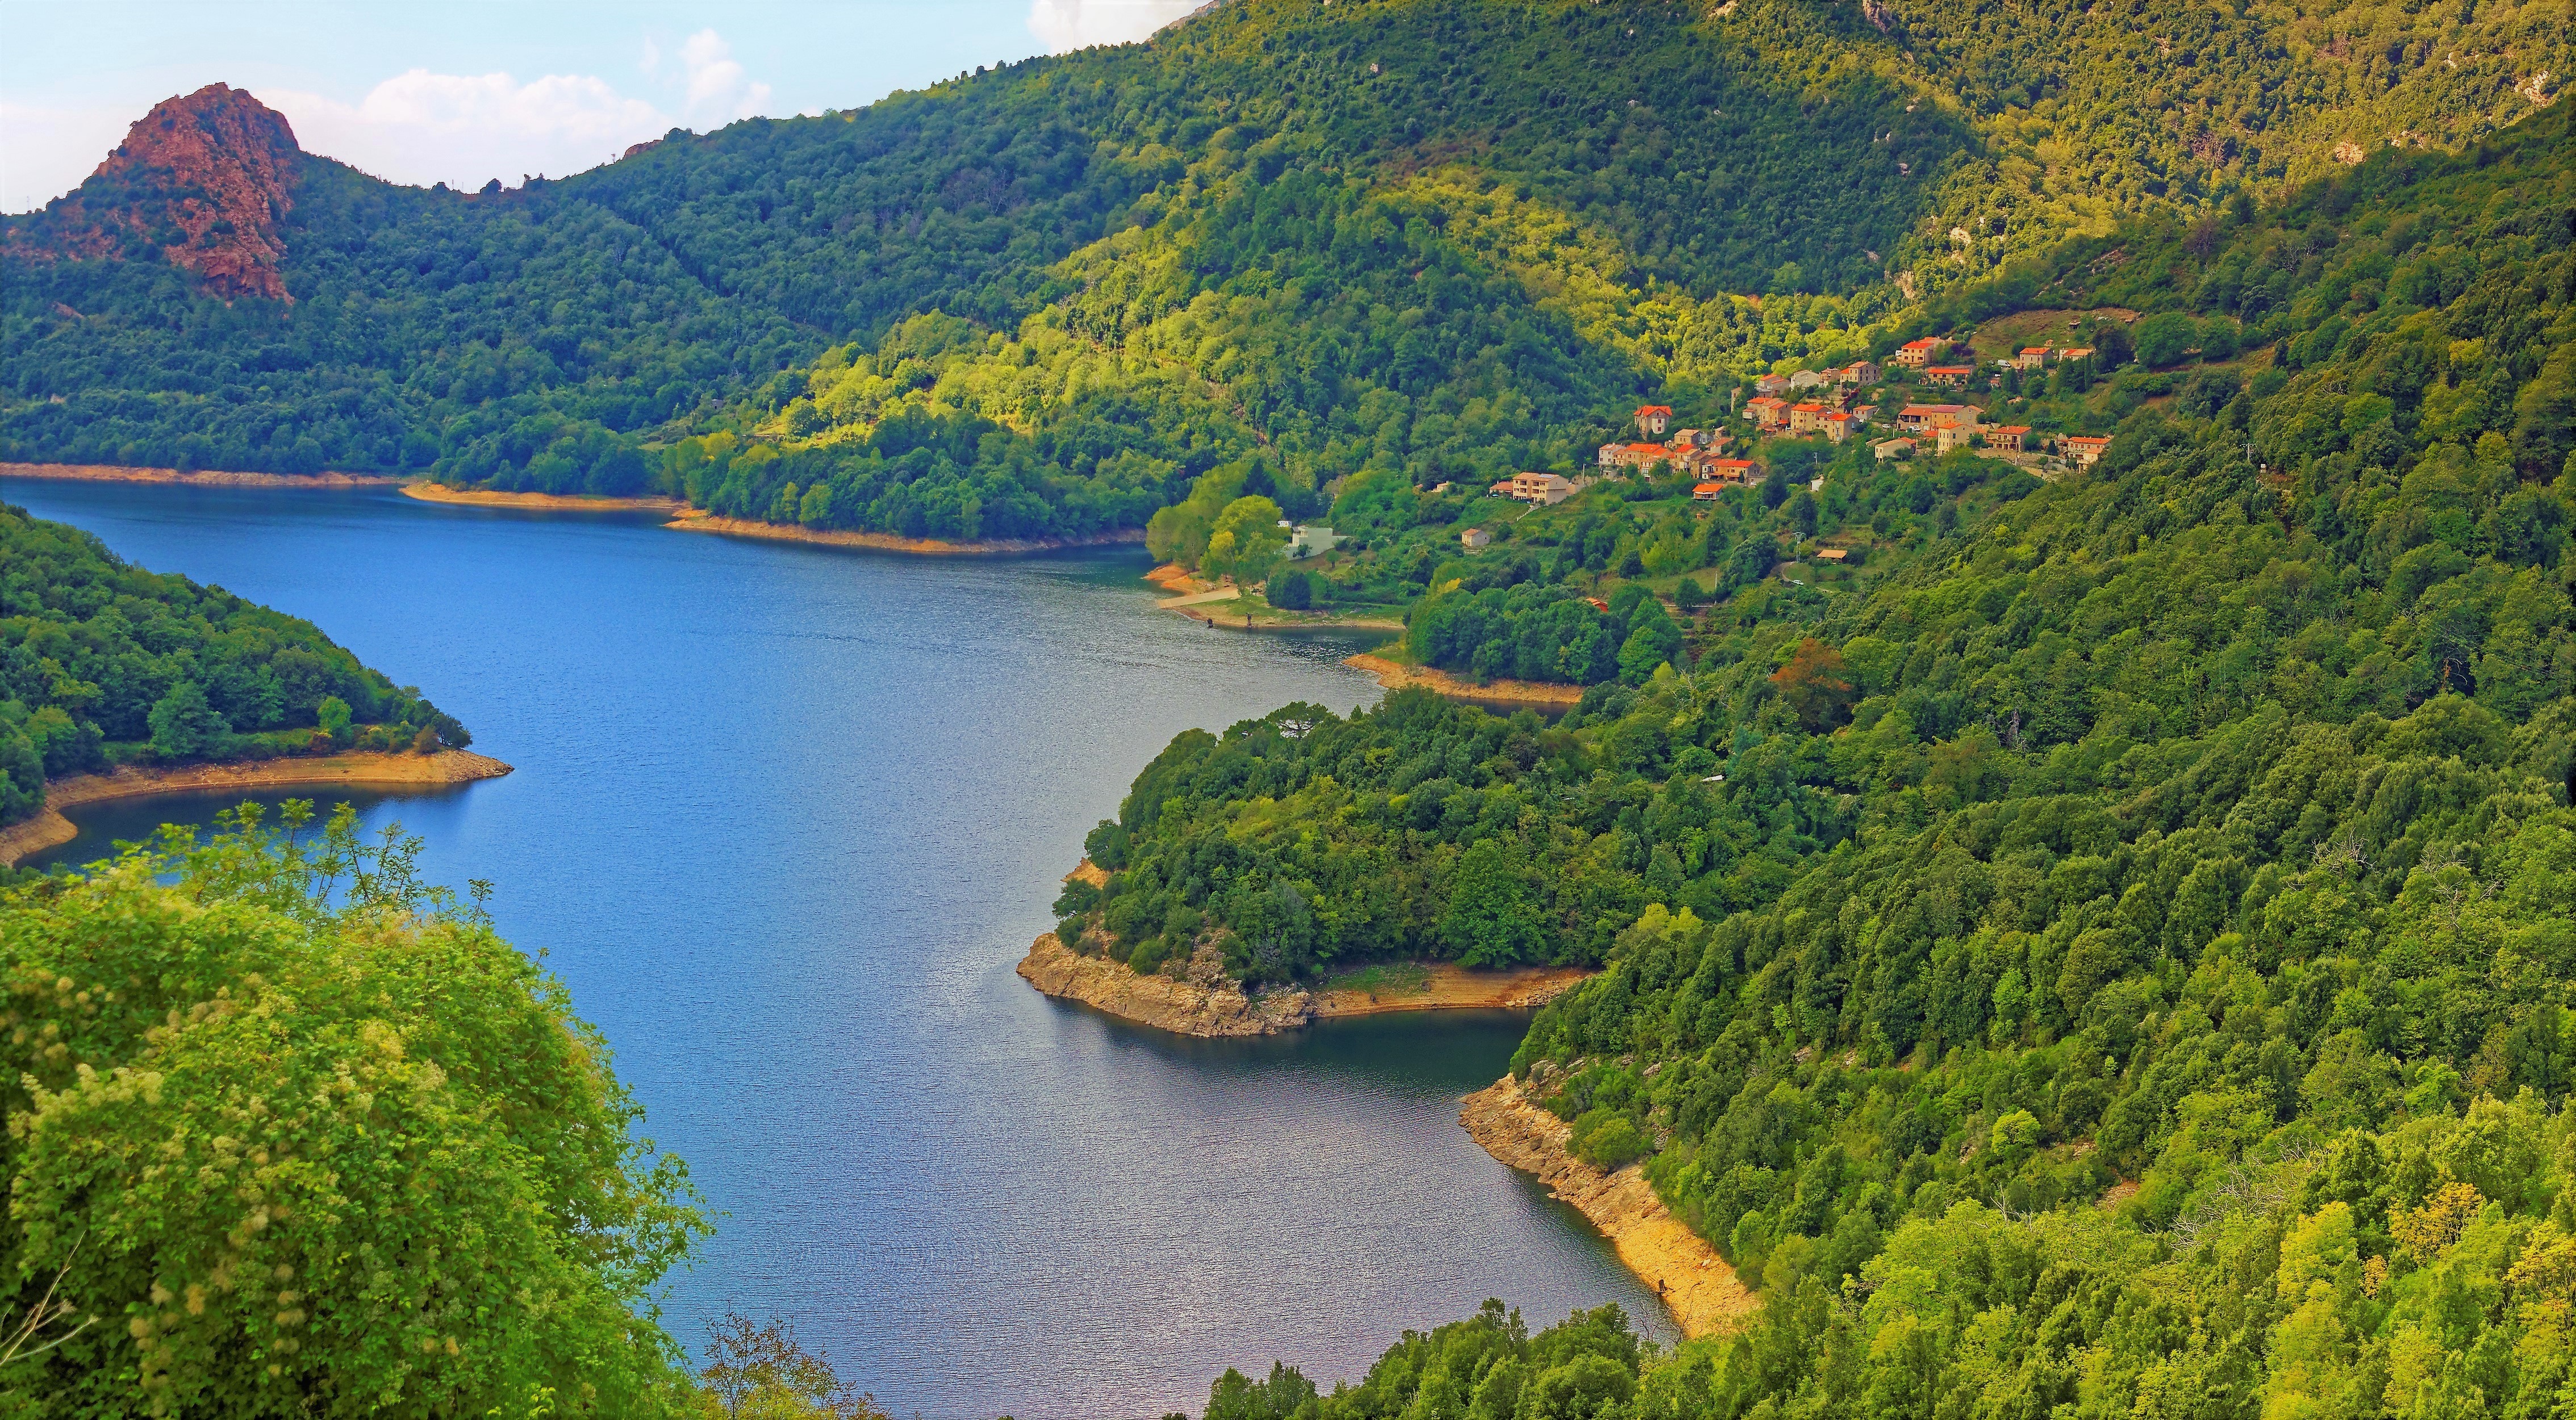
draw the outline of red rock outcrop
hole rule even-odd
[[[30,259],[118,257],[135,241],[159,245],[166,260],[197,273],[209,290],[227,298],[247,295],[291,301],[278,267],[286,249],[280,229],[300,173],[300,148],[286,119],[247,93],[218,83],[156,105],[81,187],[31,223],[13,222],[7,238],[11,254]]]

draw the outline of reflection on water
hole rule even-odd
[[[118,553],[306,616],[401,683],[421,685],[517,773],[429,798],[359,798],[371,825],[397,818],[429,840],[423,867],[438,882],[491,879],[500,929],[555,970],[612,1043],[656,1139],[684,1157],[723,1223],[698,1265],[675,1284],[666,1315],[685,1340],[723,1307],[785,1315],[894,1412],[935,1417],[1153,1415],[1202,1404],[1214,1373],[1286,1359],[1324,1380],[1355,1375],[1404,1329],[1458,1317],[1498,1295],[1542,1322],[1608,1299],[1650,1316],[1655,1306],[1582,1222],[1484,1155],[1457,1128],[1458,1097],[1504,1069],[1521,1024],[1505,1014],[1357,1018],[1266,1042],[1197,1042],[1131,1028],[1039,996],[1012,974],[1093,822],[1112,813],[1135,772],[1183,727],[1218,727],[1301,698],[1345,710],[1376,698],[1374,682],[1338,663],[1359,641],[1224,633],[1155,611],[1132,550],[1010,560],[904,558],[668,532],[643,521],[426,506],[388,493],[302,494],[9,482],[0,497],[100,533]],[[203,822],[221,799],[81,810],[74,862],[168,814]]]

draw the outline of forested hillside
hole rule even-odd
[[[1392,950],[1484,961],[1604,960],[1608,970],[1538,1016],[1513,1067],[1603,1164],[1643,1147],[1656,1188],[1764,1297],[1747,1332],[1590,1380],[1581,1405],[1519,1396],[1517,1414],[1725,1415],[2538,1413],[2571,1380],[2567,1091],[2575,1081],[2576,623],[2564,534],[2576,496],[2576,176],[2555,121],[2448,158],[2386,154],[2277,208],[2126,229],[1960,295],[1953,311],[1996,316],[2033,297],[2258,319],[2282,309],[2299,333],[2214,401],[2144,387],[2097,466],[1974,508],[1881,584],[1745,620],[1728,603],[1693,621],[1690,665],[1602,683],[1557,727],[1400,697],[1347,723],[1302,707],[1167,751],[1089,846],[1115,872],[1096,901],[1072,892],[1089,948],[1168,958],[1195,936],[1257,976]],[[1472,1401],[1504,1349],[1439,1380]],[[1344,1398],[1309,1413],[1385,1413]]]
[[[44,804],[44,780],[137,760],[166,764],[341,747],[426,750],[470,744],[468,731],[409,687],[398,687],[305,622],[173,574],[155,574],[123,562],[91,535],[0,503],[0,825],[30,815]]]
[[[620,493],[660,485],[733,515],[963,537],[1074,534],[1138,525],[1212,467],[1254,460],[1304,496],[1371,466],[1416,478],[1566,463],[1644,394],[1680,395],[1782,360],[1862,352],[1907,305],[2083,231],[2269,192],[2384,146],[2469,142],[2546,101],[2569,48],[2559,6],[2270,5],[2165,16],[2141,6],[1735,5],[1237,1],[1139,45],[1029,61],[847,112],[684,135],[581,177],[473,194],[393,188],[307,154],[275,204],[284,300],[217,301],[181,257],[222,235],[162,220],[150,169],[124,170],[1,233],[0,412],[12,457],[272,469],[408,469],[503,487]],[[104,211],[141,211],[111,255],[89,236]]]

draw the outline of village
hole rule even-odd
[[[2092,466],[2110,445],[2107,437],[2063,434],[2040,436],[2027,425],[1985,423],[1986,410],[1974,404],[1914,399],[1910,395],[1934,389],[1966,392],[1981,374],[1964,342],[1927,337],[1906,342],[1892,354],[1893,370],[1865,358],[1837,367],[1758,376],[1737,414],[1753,441],[1771,438],[1821,438],[1833,445],[1879,433],[1870,450],[1881,461],[1965,450],[2000,457],[2042,475]],[[1695,499],[1712,500],[1731,487],[1759,480],[1760,468],[1753,459],[1729,456],[1739,436],[1724,427],[1676,427],[1672,407],[1649,403],[1632,415],[1637,439],[1599,445],[1595,467],[1587,473],[1522,472],[1490,484],[1491,496],[1553,506],[1606,477],[1692,478]],[[1989,389],[2002,385],[2005,371],[2028,375],[2094,359],[2092,346],[2031,345],[1998,360],[1986,376]]]

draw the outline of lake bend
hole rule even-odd
[[[1303,699],[1346,712],[1379,696],[1345,636],[1244,635],[1157,612],[1135,548],[1002,559],[905,557],[670,533],[648,517],[523,513],[429,505],[382,489],[294,492],[6,480],[0,498],[100,535],[118,554],[294,613],[460,717],[515,774],[432,796],[345,796],[423,835],[433,881],[490,880],[496,925],[566,981],[578,1012],[603,1030],[659,1144],[686,1159],[719,1229],[666,1297],[666,1322],[686,1346],[724,1309],[781,1318],[896,1415],[1038,1419],[1196,1411],[1218,1371],[1290,1361],[1321,1381],[1354,1377],[1405,1329],[1457,1318],[1497,1295],[1542,1325],[1608,1300],[1669,1338],[1659,1306],[1582,1219],[1479,1150],[1458,1125],[1459,1097],[1503,1072],[1526,1018],[1502,1013],[1364,1017],[1258,1041],[1189,1041],[1044,999],[1014,975],[1091,823],[1113,813],[1134,774],[1182,728],[1222,726]],[[198,797],[76,810],[83,837],[38,861],[83,861],[164,819],[202,823],[231,800]]]

